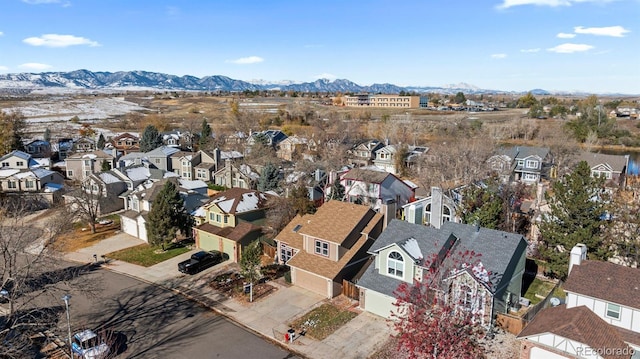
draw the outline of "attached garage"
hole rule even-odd
[[[395,302],[395,298],[375,291],[362,288],[364,291],[364,297],[365,298],[361,299],[360,305],[364,310],[380,316],[386,318],[390,318],[391,311],[395,311],[396,307],[392,304]]]
[[[317,293],[328,298],[333,298],[332,292],[333,288],[333,281],[329,279],[322,277],[316,275],[298,268],[292,267],[291,270],[291,274],[292,284],[296,285],[309,290],[313,292]]]
[[[138,228],[136,220],[134,218],[130,218],[123,215],[121,217],[121,228],[123,232],[135,237],[138,237]]]

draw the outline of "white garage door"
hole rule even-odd
[[[122,231],[132,236],[137,237],[138,237],[137,224],[135,220],[124,216],[121,216],[121,225]]]

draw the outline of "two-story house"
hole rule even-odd
[[[378,236],[382,230],[384,220],[382,215],[377,213],[367,206],[358,205],[334,200],[325,203],[316,213],[295,217],[275,238],[277,245],[277,259],[279,263],[288,265],[291,270],[291,280],[293,284],[312,291],[328,298],[332,298],[341,294],[343,279],[349,280],[363,267],[367,254],[367,250]]]
[[[257,136],[263,135],[266,140],[266,145],[271,147],[277,149],[280,143],[285,140],[288,136],[283,132],[279,130],[264,130],[266,131],[252,132],[247,140],[247,144],[250,146],[255,145]]]
[[[164,186],[167,181],[172,181],[178,190],[183,201],[186,212],[191,214],[210,199],[206,194],[206,184],[202,181],[192,181],[180,179],[176,177],[171,177],[157,181],[144,183],[138,186],[132,191],[127,193],[125,201],[125,211],[120,213],[121,225],[122,231],[128,234],[148,242],[147,230],[148,214],[151,209],[153,202]]]
[[[308,148],[308,144],[309,140],[306,138],[297,136],[293,135],[295,136],[290,136],[280,142],[279,148],[276,152],[277,157],[282,159],[286,161],[293,161],[299,159],[304,151]]]
[[[65,159],[66,177],[72,180],[82,180],[92,174],[103,170],[103,165],[107,167],[104,168],[108,170],[115,168],[115,159],[112,155],[101,150],[96,151],[77,153],[69,156]]]
[[[41,140],[34,140],[24,145],[25,152],[32,156],[34,158],[50,158],[52,153],[51,145],[49,141]]]
[[[521,358],[639,358],[640,352],[640,269],[622,266],[609,262],[586,260],[587,249],[584,244],[578,244],[571,250],[568,276],[563,288],[566,293],[565,304],[542,310],[523,330],[518,336],[521,340]]]
[[[396,309],[394,292],[402,282],[412,284],[416,281],[442,294],[445,300],[454,305],[459,305],[477,314],[477,320],[483,325],[488,326],[493,325],[494,315],[508,311],[511,304],[519,300],[525,267],[527,243],[523,236],[506,232],[446,221],[439,229],[393,219],[368,251],[374,259],[355,284],[360,288],[360,308],[386,318],[391,318]],[[444,269],[450,273],[442,276],[446,284],[442,284],[425,274]],[[475,258],[465,257],[464,253],[474,253]]]
[[[231,160],[226,160],[224,166],[218,169],[213,175],[212,179],[214,184],[228,188],[232,188],[255,189],[260,176],[258,172],[254,170],[247,164],[234,164]]]
[[[54,192],[62,187],[64,180],[63,176],[56,172],[45,168],[41,168],[37,161],[28,154],[22,151],[13,151],[1,157],[0,158],[0,191],[4,193],[31,193]]]
[[[461,219],[458,213],[460,208],[454,199],[444,194],[442,189],[438,187],[431,187],[431,194],[427,197],[409,203],[402,206],[404,220],[410,223],[426,225],[432,226],[439,229],[443,223],[450,221],[460,223]]]
[[[139,137],[130,133],[123,133],[112,138],[110,142],[113,147],[119,152],[126,154],[132,152],[140,152],[140,141]]]
[[[357,167],[364,167],[373,165],[373,161],[376,157],[376,151],[384,147],[384,145],[381,141],[374,139],[363,141],[356,144],[348,151],[349,156],[352,164]]]
[[[73,152],[74,139],[70,138],[59,138],[55,147],[55,149],[51,149],[58,153],[58,158],[59,160],[63,160],[69,155]]]
[[[209,202],[196,210],[194,214],[195,223],[194,234],[197,247],[206,250],[216,250],[226,253],[232,261],[236,262],[240,260],[243,248],[262,235],[262,229],[260,224],[266,218],[266,204],[271,195],[257,191],[238,188],[233,188],[219,193],[212,197]]]
[[[489,170],[500,176],[504,180],[510,180],[527,184],[539,183],[541,179],[548,178],[550,169],[553,163],[550,153],[549,148],[524,146],[516,146],[503,150],[488,159]]]
[[[162,140],[164,145],[184,150],[193,150],[193,135],[188,131],[173,130],[173,131],[162,132],[160,135],[162,136]]]
[[[373,165],[390,173],[394,174],[398,174],[396,163],[396,154],[398,150],[397,146],[393,145],[387,145],[375,151],[375,157],[373,160]]]
[[[172,171],[182,178],[190,180],[197,179],[205,181],[211,178],[215,170],[217,163],[221,161],[220,158],[215,157],[220,155],[220,152],[215,151],[211,153],[204,151],[193,152],[179,151],[170,156]]]
[[[73,141],[72,151],[75,153],[84,152],[92,152],[96,150],[97,146],[96,141],[90,138],[86,137],[81,137]],[[100,150],[104,150],[102,149],[97,149]]]
[[[172,171],[173,160],[171,160],[171,156],[176,153],[181,151],[177,148],[166,145],[164,145],[147,152],[144,154],[150,165],[156,168],[167,171]]]
[[[595,177],[599,176],[605,178],[605,186],[617,188],[625,185],[626,174],[629,163],[629,155],[613,155],[588,152],[581,152],[576,160],[581,161],[586,161],[591,169],[591,175]]]
[[[359,168],[353,168],[340,176],[340,183],[345,189],[345,195],[348,202],[363,204],[368,204],[375,210],[380,209],[382,205],[394,200],[396,205],[399,208],[415,199],[415,186],[408,182],[403,181],[391,173],[375,167],[361,167]]]

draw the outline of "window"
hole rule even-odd
[[[532,160],[527,160],[526,163],[526,167],[529,168],[538,168],[538,161]]]
[[[17,167],[21,167],[24,166],[24,162],[20,161],[17,161],[16,164]]]
[[[228,215],[224,215],[224,216],[223,220],[226,225],[228,222],[229,215],[228,217]]]
[[[9,167],[10,165],[10,163],[8,162],[2,162],[2,167]]]
[[[518,166],[524,166],[524,160],[518,160],[517,163]]]
[[[221,216],[220,214],[216,214],[216,222],[221,222]]]
[[[12,189],[16,189],[17,187],[16,181],[8,181],[8,188]]]
[[[31,180],[26,180],[25,183],[25,188],[30,189],[36,188],[35,187],[35,181]]]
[[[431,222],[431,203],[430,203],[425,206],[424,218],[425,224],[430,224]]]
[[[444,205],[443,208],[443,223],[446,222],[451,221],[451,210],[448,206]]]
[[[467,285],[463,285],[460,290],[460,299],[459,297],[460,302],[459,304],[462,309],[467,311],[471,311],[472,310],[473,302],[473,293],[472,289],[468,286]]]
[[[610,303],[607,303],[606,312],[606,317],[618,320],[620,319],[620,315],[621,307],[618,305]]]
[[[376,192],[376,184],[371,184],[371,183],[367,185],[368,187],[368,192]]]
[[[387,261],[388,274],[398,277],[403,278],[404,261],[402,256],[399,252],[393,251],[389,253]]]
[[[214,221],[215,220],[215,216],[214,213],[210,213],[209,216],[210,221]]]
[[[68,170],[67,172],[67,176],[69,177],[73,177],[73,170]]]
[[[537,180],[537,175],[535,174],[526,173],[525,175],[524,173],[524,180],[531,181]]]
[[[282,246],[281,244],[281,249],[280,258],[283,263],[285,263],[289,261],[293,255],[293,249],[290,247],[283,244]]]
[[[315,253],[327,257],[329,256],[329,243],[324,241],[316,240],[315,243]]]

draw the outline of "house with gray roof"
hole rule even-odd
[[[345,200],[352,203],[366,204],[375,210],[379,210],[383,205],[391,202],[395,203],[398,208],[410,202],[415,196],[415,187],[390,173],[374,166],[351,169],[340,176],[340,182],[345,189]]]
[[[63,187],[64,177],[57,172],[45,168],[40,164],[29,154],[25,152],[17,150],[0,157],[0,192],[16,194],[39,193],[50,193],[55,192]],[[52,196],[47,196],[47,200],[52,203],[54,199]]]
[[[527,243],[523,236],[515,234],[453,222],[444,222],[440,228],[429,227],[393,219],[369,249],[373,259],[356,283],[360,291],[360,307],[364,310],[390,319],[396,308],[394,291],[403,283],[413,284],[415,281],[441,293],[443,299],[466,310],[471,310],[477,314],[477,319],[483,326],[492,326],[496,313],[506,313],[514,303],[519,301],[525,264]],[[446,271],[444,287],[434,282],[429,273],[442,270]],[[466,257],[464,253],[474,253],[474,258]],[[449,288],[443,292],[443,287]]]
[[[624,186],[625,182],[627,169],[629,164],[629,155],[615,155],[587,152],[586,151],[580,153],[577,159],[579,161],[585,161],[591,169],[591,176],[595,177],[599,176],[605,178],[605,185],[609,187],[617,187]]]
[[[92,174],[97,172],[101,172],[103,168],[103,163],[105,163],[109,170],[115,168],[115,159],[111,154],[101,150],[96,150],[98,151],[76,153],[65,158],[65,162],[66,178],[73,180],[82,180]]]
[[[172,171],[172,165],[171,156],[176,153],[181,149],[164,145],[145,153],[145,155],[150,165],[156,168],[167,171]]]
[[[549,177],[553,162],[549,148],[543,147],[519,146],[503,149],[497,154],[488,159],[489,169],[504,180],[508,180],[530,184],[537,183],[544,179]]]
[[[424,198],[419,199],[402,206],[403,215],[403,219],[410,223],[432,226],[439,229],[444,222],[452,221],[457,223],[461,222],[459,205],[454,198],[450,197],[443,193],[442,189],[438,187],[432,187],[430,195]]]

